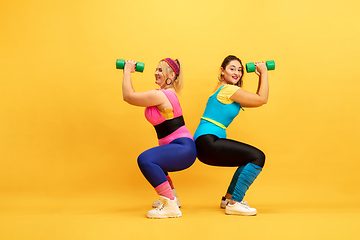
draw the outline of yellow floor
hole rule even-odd
[[[183,217],[175,219],[149,219],[145,217],[151,203],[157,197],[153,192],[145,191],[140,198],[133,193],[125,195],[99,194],[95,196],[75,194],[67,197],[58,197],[31,196],[27,195],[2,197],[0,201],[0,240],[23,240],[92,239],[96,240],[127,239],[163,239],[167,236],[171,239],[360,239],[360,208],[355,204],[329,204],[325,206],[318,204],[272,202],[259,200],[251,202],[251,206],[256,207],[259,215],[252,217],[230,216],[224,214],[224,210],[219,208],[219,199],[209,194],[206,201],[194,202],[190,196],[191,192],[181,194],[182,209]]]

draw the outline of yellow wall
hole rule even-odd
[[[131,58],[145,63],[145,72],[132,74],[135,90],[141,91],[155,88],[153,73],[159,60],[165,57],[179,58],[184,64],[185,84],[181,100],[186,122],[190,131],[194,133],[205,106],[207,98],[215,86],[221,61],[229,54],[235,54],[245,62],[275,59],[277,69],[270,73],[270,100],[264,107],[242,111],[228,130],[228,137],[257,146],[267,154],[267,163],[250,196],[294,201],[305,198],[330,201],[340,200],[355,203],[360,199],[359,192],[360,118],[358,93],[360,89],[359,68],[360,43],[358,10],[360,5],[356,0],[334,1],[292,1],[288,0],[224,1],[160,1],[156,0],[122,1],[109,0],[101,1],[58,0],[52,1],[20,1],[1,3],[0,19],[0,194],[32,193],[61,195],[76,192],[116,191],[121,193],[125,189],[143,188],[152,191],[138,169],[136,159],[141,152],[157,144],[154,131],[143,115],[143,109],[129,105],[122,100],[121,84],[122,72],[115,69],[115,59],[120,58]],[[176,183],[184,189],[203,189],[212,186],[218,195],[223,194],[234,170],[215,168],[197,162],[190,169],[173,175]],[[244,87],[250,91],[256,91],[256,74],[246,74]]]

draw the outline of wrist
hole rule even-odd
[[[266,71],[262,73],[260,73],[260,76],[268,76],[268,72]]]
[[[131,74],[131,70],[127,69],[124,68],[123,73],[126,74]]]

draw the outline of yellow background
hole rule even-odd
[[[1,239],[63,239],[72,237],[90,239],[113,239],[123,236],[129,239],[158,238],[157,228],[180,239],[196,236],[200,239],[220,238],[224,236],[227,228],[234,229],[251,239],[266,233],[267,238],[286,239],[320,237],[331,238],[360,236],[353,227],[360,223],[359,160],[360,121],[358,93],[360,89],[359,58],[360,52],[359,13],[360,3],[354,0],[334,1],[292,1],[288,0],[258,1],[192,1],[124,0],[84,1],[77,0],[29,1],[4,1],[0,5],[0,140],[0,220],[7,231],[0,230]],[[276,71],[269,72],[270,86],[270,97],[267,105],[240,113],[228,130],[228,137],[253,145],[263,150],[267,157],[265,168],[245,197],[260,213],[256,218],[235,218],[228,216],[218,209],[220,198],[225,192],[235,169],[211,167],[197,161],[191,168],[171,175],[184,205],[182,219],[151,222],[144,217],[156,195],[139,171],[135,160],[141,152],[157,144],[155,131],[143,116],[144,109],[123,102],[121,89],[122,71],[114,69],[116,58],[133,59],[145,63],[145,72],[133,74],[133,85],[138,92],[155,88],[153,73],[159,60],[166,57],[178,58],[182,61],[184,70],[184,89],[180,98],[187,126],[194,133],[210,93],[214,89],[222,60],[229,54],[237,55],[244,63],[259,60],[276,60]],[[257,78],[254,73],[244,76],[244,89],[256,91]],[[56,231],[56,224],[61,225],[64,232]],[[182,228],[190,230],[180,234]]]

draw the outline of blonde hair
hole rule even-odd
[[[174,80],[174,88],[179,95],[183,87],[183,70],[181,62],[179,59],[175,59],[175,62],[178,64],[179,68],[179,75],[174,74],[176,75],[176,76]],[[162,72],[163,72],[165,79],[167,79],[170,74],[170,73],[174,72],[173,70],[165,61],[161,61]]]

